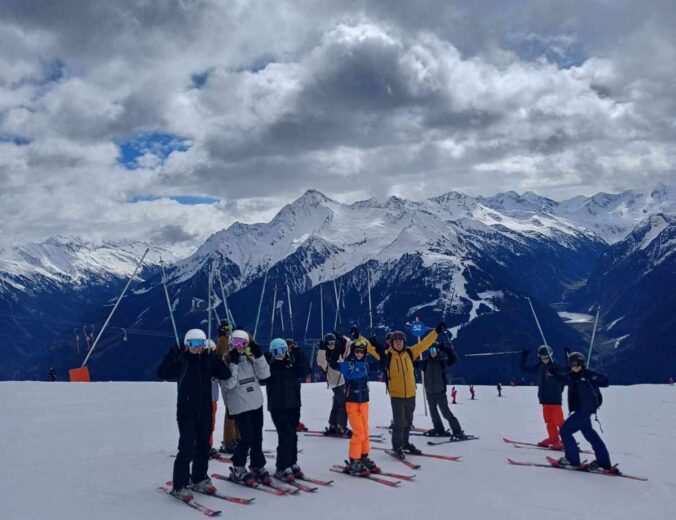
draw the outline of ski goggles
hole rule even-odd
[[[206,340],[202,339],[189,339],[184,343],[190,348],[205,348],[206,346]]]
[[[270,352],[273,357],[277,357],[285,355],[288,351],[288,346],[282,346],[278,347],[270,348]]]
[[[438,351],[437,347],[430,347],[429,349],[429,353],[432,354],[437,354],[438,352]]]
[[[247,345],[248,345],[248,341],[246,339],[242,338],[232,338],[231,341],[232,345],[236,347],[243,347]]]

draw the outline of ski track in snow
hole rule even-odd
[[[476,441],[433,447],[425,446],[426,438],[416,437],[411,440],[426,451],[463,456],[457,463],[419,457],[414,460],[422,465],[414,482],[402,482],[398,490],[328,471],[347,457],[348,441],[299,436],[300,463],[310,477],[335,480],[332,487],[294,497],[274,497],[215,480],[216,487],[223,493],[257,499],[247,507],[199,495],[198,501],[239,519],[344,518],[465,518],[495,520],[542,518],[549,520],[577,518],[647,519],[672,517],[676,487],[673,412],[676,407],[676,388],[665,385],[641,385],[606,389],[600,417],[611,456],[625,472],[649,477],[648,483],[538,468],[513,467],[506,463],[507,456],[518,460],[543,462],[547,451],[518,449],[502,442],[502,436],[536,442],[546,435],[534,387],[503,387],[503,398],[497,398],[494,387],[477,386],[477,401],[470,401],[467,387],[458,385],[459,403],[451,408],[467,432],[482,437]],[[5,382],[0,383],[0,468],[1,519],[100,520],[161,518],[165,520],[200,519],[202,515],[155,491],[170,478],[178,438],[175,417],[176,388],[174,383],[93,383],[89,384]],[[302,421],[312,429],[325,426],[332,396],[323,383],[303,385]],[[390,405],[382,384],[371,383],[371,428],[390,422]],[[382,452],[373,451],[372,457],[388,472],[411,473]],[[423,414],[422,393],[419,387],[415,426],[430,427],[432,422]],[[264,448],[276,448],[276,433],[265,432]],[[211,461],[209,472],[227,473],[227,465]],[[219,402],[217,433],[221,431],[223,412]],[[273,426],[269,413],[265,411],[265,428]],[[268,469],[274,469],[274,459],[268,459]]]

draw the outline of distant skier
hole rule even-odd
[[[346,399],[346,409],[352,431],[349,447],[349,463],[346,469],[351,475],[366,476],[371,473],[379,473],[380,469],[369,457],[370,449],[369,426],[369,393],[368,380],[369,366],[366,360],[367,353],[379,361],[381,356],[372,345],[353,327],[350,333],[354,339],[351,344],[345,360],[339,363],[341,373],[345,379]]]
[[[270,368],[270,377],[264,381],[267,395],[267,406],[278,434],[278,441],[275,476],[280,479],[291,483],[297,478],[303,478],[303,473],[298,463],[298,439],[297,430],[301,408],[301,395],[299,379],[305,377],[311,371],[307,360],[301,349],[289,349],[288,342],[281,338],[272,339],[266,358]]]
[[[452,436],[459,439],[466,437],[457,419],[450,410],[446,393],[447,385],[447,368],[457,362],[457,355],[452,347],[435,342],[429,349],[427,358],[421,361],[420,367],[424,375],[424,382],[427,400],[434,428],[423,434],[427,436]],[[439,411],[448,422],[452,433],[445,431]]]
[[[292,355],[295,353],[300,353],[305,361],[308,365],[308,372],[302,376],[302,379],[307,379],[311,371],[309,367],[309,364],[305,355],[302,351],[302,349],[298,349],[296,342],[292,338],[287,338],[286,341],[289,353]],[[298,421],[296,428],[296,432],[304,432],[309,430],[300,420],[300,411]],[[299,395],[300,396],[302,382],[300,377],[297,382],[297,386]],[[310,382],[311,378],[307,381]]]
[[[226,454],[233,454],[240,436],[236,424],[235,420],[231,417],[225,401],[225,395],[226,391],[224,386],[219,384],[223,400],[224,412],[223,438],[218,452]],[[225,358],[226,364],[229,363],[230,347],[229,339],[232,331],[232,327],[228,320],[221,320],[219,327],[217,343],[217,353]]]
[[[580,451],[573,434],[580,431],[584,437],[591,445],[596,457],[587,467],[592,470],[602,468],[608,471],[617,472],[616,468],[612,466],[607,448],[599,435],[592,427],[591,417],[603,403],[600,388],[610,386],[607,376],[587,369],[584,355],[578,352],[573,352],[568,358],[570,372],[556,375],[559,378],[565,380],[568,385],[568,402],[570,414],[559,430],[565,451],[565,456],[559,459],[560,464],[565,465],[580,466]]]
[[[473,385],[471,385],[470,384],[469,391],[471,395],[471,400],[475,400],[475,390]]]
[[[50,367],[49,372],[49,378],[50,382],[56,382],[57,379],[56,372],[54,368],[55,367]]]
[[[559,430],[564,421],[562,406],[562,395],[564,384],[561,379],[556,378],[556,374],[564,369],[553,362],[553,351],[549,345],[542,345],[536,350],[540,360],[533,366],[527,366],[527,359],[530,351],[526,349],[522,350],[521,357],[521,369],[527,373],[538,373],[538,398],[542,408],[544,421],[548,432],[548,437],[538,443],[539,446],[560,450],[564,448],[559,435]]]
[[[457,404],[456,397],[457,399],[457,391],[455,387],[453,386],[451,391],[452,403],[450,404]]]
[[[674,386],[674,381],[673,377],[670,376],[668,382],[668,383],[670,386]]]
[[[266,460],[262,451],[263,431],[263,397],[259,382],[270,377],[270,368],[259,347],[245,330],[234,330],[230,338],[231,347],[229,361],[231,377],[221,383],[226,390],[225,399],[229,412],[235,420],[241,436],[232,457],[231,478],[251,486],[256,481],[266,484],[271,483],[271,477],[265,468]],[[246,460],[250,456],[250,472],[246,468]]]
[[[513,376],[510,380],[510,385],[511,387],[515,387],[516,385],[516,381],[514,377]]]
[[[409,435],[412,428],[416,397],[416,385],[414,367],[414,362],[419,356],[430,348],[440,334],[446,330],[446,324],[442,321],[434,329],[415,345],[410,347],[405,346],[405,334],[400,331],[392,332],[390,336],[391,346],[385,350],[381,356],[381,362],[387,374],[387,386],[391,402],[393,418],[392,444],[394,453],[401,459],[405,459],[405,452],[412,454],[418,454],[422,453],[409,440]],[[373,338],[371,342],[378,341]]]
[[[232,375],[221,357],[206,348],[207,340],[205,333],[199,329],[191,329],[186,333],[182,347],[172,346],[159,366],[157,373],[162,380],[177,379],[178,383],[177,404],[177,418],[179,433],[178,453],[174,462],[173,475],[173,494],[184,501],[189,501],[193,498],[191,490],[187,487],[192,479],[193,488],[202,492],[213,494],[216,490],[207,474],[210,447],[208,443],[212,428],[211,411],[212,402],[211,393],[211,376],[226,380]]]
[[[498,397],[502,397],[502,387],[501,383],[498,383],[497,385]]]
[[[333,394],[332,405],[329,420],[329,426],[326,430],[325,434],[329,436],[350,436],[347,427],[347,416],[345,404],[345,381],[344,376],[340,373],[339,363],[345,360],[346,343],[343,337],[336,333],[327,333],[320,344],[317,359],[318,366],[324,371],[328,388],[332,390]]]

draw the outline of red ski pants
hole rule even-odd
[[[369,402],[362,403],[346,402],[346,409],[352,433],[349,446],[349,457],[353,459],[360,459],[362,455],[368,455],[370,450],[369,431],[368,419],[369,413]]]
[[[548,432],[549,440],[556,443],[560,442],[559,431],[564,422],[564,417],[562,407],[561,405],[554,405],[542,404],[544,421]]]

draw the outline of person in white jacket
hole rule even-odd
[[[230,478],[253,486],[256,481],[266,484],[271,484],[271,477],[265,468],[266,460],[262,451],[263,431],[263,396],[259,381],[270,377],[269,365],[263,356],[260,348],[244,330],[235,330],[230,339],[231,348],[229,368],[232,374],[229,379],[222,381],[227,409],[235,421],[241,436],[233,455]],[[250,456],[250,472],[246,468],[246,460]]]
[[[330,333],[325,336],[320,344],[317,359],[317,364],[325,373],[328,388],[332,389],[333,395],[332,406],[329,419],[329,425],[324,434],[328,436],[349,436],[351,432],[347,428],[347,419],[345,389],[345,377],[341,374],[339,364],[345,360],[347,352],[347,343],[345,338],[335,333]]]

